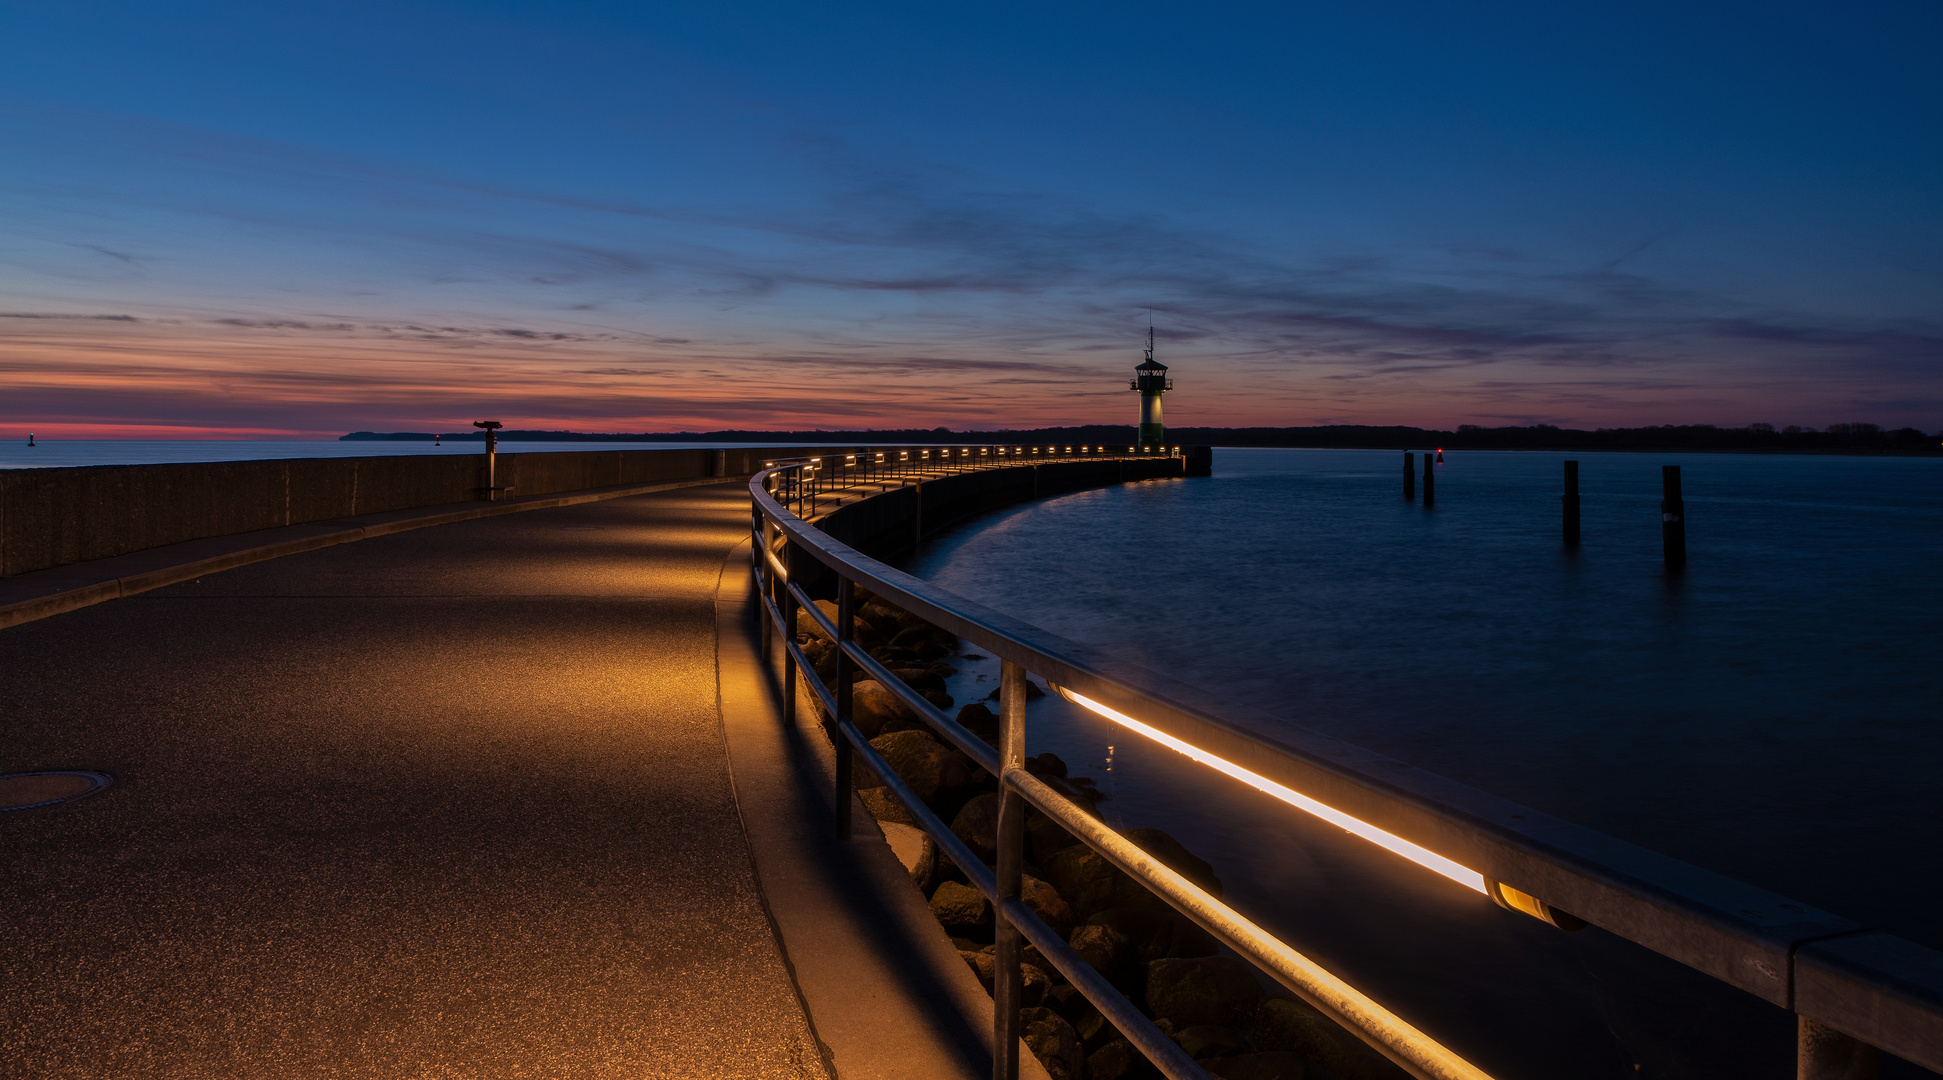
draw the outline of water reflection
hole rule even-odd
[[[1213,480],[1157,482],[1071,496],[1008,512],[939,539],[914,567],[924,576],[1069,637],[1112,648],[1243,703],[1669,854],[1934,945],[1943,942],[1943,913],[1934,908],[1943,671],[1928,655],[1943,623],[1937,537],[1943,533],[1943,472],[1926,460],[1804,458],[1684,457],[1690,564],[1677,580],[1659,565],[1659,458],[1581,454],[1584,539],[1575,554],[1558,542],[1558,455],[1449,455],[1433,516],[1396,498],[1392,455],[1333,451],[1220,451]],[[1794,1047],[1790,1015],[1595,929],[1569,936],[1328,827],[1052,696],[1030,706],[1032,752],[1054,751],[1112,796],[1100,809],[1115,827],[1163,826],[1216,866],[1236,907],[1502,1077],[1787,1075]]]

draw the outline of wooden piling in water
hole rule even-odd
[[[1434,506],[1434,478],[1433,455],[1426,451],[1423,460],[1423,505],[1427,508]]]
[[[1403,460],[1403,497],[1408,501],[1413,501],[1415,497],[1415,455],[1411,452],[1405,452]]]
[[[1686,559],[1684,512],[1681,484],[1681,467],[1676,465],[1662,466],[1663,486],[1662,519],[1663,554],[1666,566],[1677,569],[1684,566]]]
[[[1577,546],[1580,541],[1580,501],[1578,475],[1579,461],[1567,459],[1564,463],[1564,487],[1562,497],[1562,519],[1563,541],[1567,546]]]

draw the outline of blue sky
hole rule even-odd
[[[82,435],[320,435],[356,428],[445,429],[490,412],[516,424],[600,430],[1132,422],[1126,386],[1150,309],[1179,388],[1167,402],[1172,423],[1878,423],[1943,428],[1943,7],[1912,4],[1044,5],[96,4],[0,5],[0,425]]]

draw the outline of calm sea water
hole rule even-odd
[[[912,565],[918,575],[1071,638],[1108,647],[1243,703],[1616,836],[1939,948],[1943,941],[1943,460],[1782,456],[1453,453],[1439,470],[1435,510],[1401,500],[1399,453],[1313,450],[1218,450],[1212,479],[1157,481],[1066,496],[1006,511],[935,539]],[[1572,935],[1492,907],[1488,900],[1253,793],[1052,697],[1031,710],[1033,751],[1052,749],[1113,794],[1102,809],[1116,826],[1162,825],[1217,865],[1232,903],[1501,1077],[1792,1076],[1792,1017],[1596,929]],[[1691,564],[1675,578],[1660,565],[1660,464],[1683,465]],[[1584,542],[1575,553],[1559,544],[1560,461],[1581,460]],[[951,687],[960,702],[982,697],[997,681],[994,663],[970,661]]]
[[[427,441],[317,441],[55,440],[40,439],[37,446],[28,447],[23,440],[0,444],[0,469],[301,458],[476,454],[483,452],[483,442],[463,441],[440,445]],[[499,448],[505,453],[568,452],[575,451],[661,449],[703,446],[760,445],[750,444],[663,442],[586,442],[502,441]]]

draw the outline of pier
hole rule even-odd
[[[836,844],[827,793],[833,756],[816,729],[783,727],[780,697],[761,667],[750,608],[746,480],[668,480],[645,494],[601,490],[477,506],[437,506],[194,541],[0,579],[0,696],[7,719],[0,774],[86,769],[110,776],[110,786],[75,802],[0,814],[10,871],[0,882],[12,940],[0,964],[8,1001],[0,1041],[11,1074],[49,1078],[119,1075],[989,1077],[992,1006],[879,834]]]
[[[0,580],[0,607],[18,614],[0,634],[0,692],[8,725],[0,773],[97,769],[111,786],[72,803],[0,814],[12,871],[0,888],[18,943],[0,963],[12,1007],[0,1023],[0,1055],[28,1075],[591,1075],[853,1077],[1046,1075],[1020,1041],[1021,966],[1030,946],[1171,1077],[1207,1074],[1025,904],[1018,829],[1029,806],[1408,1075],[1475,1078],[1487,1075],[1242,917],[1149,850],[1093,820],[1020,758],[1026,674],[1133,732],[1165,741],[1310,815],[1304,798],[1403,845],[1520,917],[1565,929],[1591,922],[1799,1015],[1800,1077],[1869,1077],[1878,1046],[1932,1069],[1943,1063],[1943,966],[1932,951],[1316,735],[1275,742],[1218,696],[1130,668],[899,573],[886,562],[941,526],[1038,494],[1203,471],[1208,456],[1096,447],[849,448],[754,461],[755,472],[508,500],[476,511],[441,505],[308,525],[311,548],[271,531],[113,557]],[[935,735],[999,780],[996,865],[971,852],[858,730],[845,675],[872,676]],[[853,641],[858,589],[1007,662],[994,742],[966,729]],[[995,1007],[856,794],[829,733],[835,732],[999,913]],[[839,646],[836,686],[826,686],[796,639],[805,618]]]

